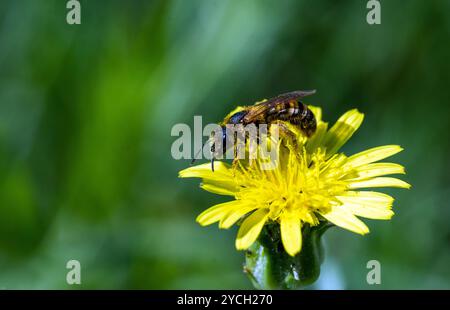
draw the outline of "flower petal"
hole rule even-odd
[[[343,196],[337,196],[337,198],[345,197],[351,199],[355,201],[373,204],[378,204],[387,205],[391,206],[394,200],[392,197],[386,194],[378,192],[370,191],[348,191],[343,194]]]
[[[341,206],[346,209],[350,212],[355,215],[360,216],[365,218],[381,220],[387,220],[391,219],[394,214],[394,213],[391,209],[378,207],[369,205],[362,205],[364,204],[359,205],[354,203],[345,203]]]
[[[338,151],[342,145],[344,145],[353,134],[360,126],[364,118],[364,114],[360,113],[357,109],[352,109],[341,116],[338,120],[327,133],[324,139],[324,146],[327,151],[327,157],[330,157]]]
[[[342,207],[349,211],[355,215],[360,216],[367,218],[374,219],[378,219],[382,220],[389,219],[395,214],[391,209],[393,198],[388,195],[383,194],[374,192],[352,192],[357,195],[336,196],[338,197],[335,197],[343,203]],[[360,196],[359,193],[367,193]]]
[[[322,122],[317,125],[317,127],[316,131],[312,137],[308,139],[306,146],[308,153],[313,153],[316,149],[322,145],[323,140],[325,137],[327,133],[328,124],[323,122]]]
[[[250,205],[246,205],[248,206],[243,205],[232,209],[220,220],[219,227],[220,228],[228,229],[230,227],[235,223],[243,216],[252,211],[258,208],[258,206],[254,204]]]
[[[361,165],[367,164],[378,161],[391,156],[398,153],[404,149],[397,145],[384,145],[386,146],[381,146],[373,148],[367,150],[353,155],[348,158],[345,166],[348,167],[354,167],[352,168],[363,166]]]
[[[281,236],[283,245],[286,251],[289,255],[294,256],[300,252],[302,244],[301,225],[301,221],[297,217],[288,215],[281,218],[280,224]]]
[[[228,212],[234,209],[242,206],[242,201],[238,200],[234,200],[232,201],[219,204],[218,204],[204,211],[198,216],[196,220],[200,225],[205,226],[209,225],[220,220],[225,216],[229,213]]]
[[[195,166],[190,167],[179,172],[179,178],[190,178],[194,177],[201,178],[219,180],[232,176],[230,169],[230,165],[220,161],[216,161],[214,164],[214,171],[212,171],[210,163],[207,163]]]
[[[225,182],[216,182],[215,184],[211,183],[201,183],[200,187],[205,190],[212,193],[222,195],[234,196],[236,192],[236,188],[234,184],[230,184]]]
[[[356,217],[349,211],[348,211],[342,206],[333,206],[332,210],[326,214],[322,214],[323,217],[334,224],[343,228],[359,234],[363,235],[369,232],[368,227],[360,220]]]
[[[234,193],[238,190],[235,182],[229,165],[219,161],[215,161],[215,169],[213,172],[209,163],[202,164],[185,169],[179,172],[179,178],[203,178],[203,184],[201,184],[201,188],[210,192],[223,195],[227,195],[234,196]]]
[[[322,122],[322,109],[319,107],[308,105],[308,107],[313,113],[317,123],[318,123]]]
[[[412,186],[411,185],[401,180],[396,178],[386,177],[379,177],[371,179],[351,182],[348,184],[350,189],[364,188],[377,187],[391,187],[404,188],[408,189]]]
[[[238,250],[242,250],[246,249],[255,242],[259,235],[268,217],[269,213],[269,209],[263,208],[265,209],[259,209],[254,212],[247,218],[243,222],[239,229],[238,234],[235,245]]]
[[[349,174],[344,178],[347,180],[361,180],[380,176],[394,174],[405,174],[405,170],[403,166],[398,164],[392,163],[371,163],[373,164],[368,164],[360,166],[355,169]]]

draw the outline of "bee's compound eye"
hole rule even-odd
[[[241,111],[236,113],[231,116],[228,123],[233,124],[237,124],[241,122],[244,117],[245,117],[246,113],[245,111]]]

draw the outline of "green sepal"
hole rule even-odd
[[[299,254],[293,257],[285,251],[281,241],[281,237],[278,223],[272,223],[265,226],[262,231],[258,239],[246,252],[244,270],[247,273],[256,289],[298,289],[310,285],[316,281],[320,274],[320,268],[324,258],[324,253],[321,238],[324,232],[333,225],[326,221],[322,221],[319,225],[315,226],[304,225],[302,232],[302,248]]]

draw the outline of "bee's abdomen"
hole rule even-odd
[[[305,135],[309,137],[315,132],[317,126],[315,117],[312,111],[304,104],[300,102],[294,101],[289,101],[287,102],[281,102],[276,105],[269,110],[266,116],[266,121],[269,123],[275,120],[282,120],[290,122],[291,124],[299,126]]]
[[[295,125],[298,125],[300,128],[305,134],[308,137],[312,136],[316,130],[317,124],[315,117],[312,111],[305,105],[303,105],[303,109],[302,113],[301,113],[296,116],[289,119],[290,122]]]
[[[269,122],[275,120],[288,120],[301,114],[303,110],[303,104],[299,103],[295,101],[291,101],[287,102],[282,102],[278,104],[269,110],[267,114],[267,121]]]

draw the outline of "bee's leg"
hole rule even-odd
[[[214,173],[214,162],[215,158],[214,156],[215,150],[215,146],[214,143],[211,147],[211,168]]]
[[[296,132],[297,128],[293,128],[289,123],[278,121],[274,123],[278,126],[278,139],[284,139],[287,144],[287,145],[291,145],[294,149],[298,149],[299,145],[299,141],[297,140],[297,136],[300,132]]]
[[[279,137],[287,137],[291,139],[291,140],[295,139],[295,133],[287,126],[285,122],[279,121],[273,122],[278,126],[279,134],[278,132]],[[270,129],[269,131],[269,137],[270,135]]]
[[[216,150],[215,148],[215,144],[214,142],[211,146],[210,150],[211,154],[211,167],[213,173],[214,171],[214,166],[215,154]]]

